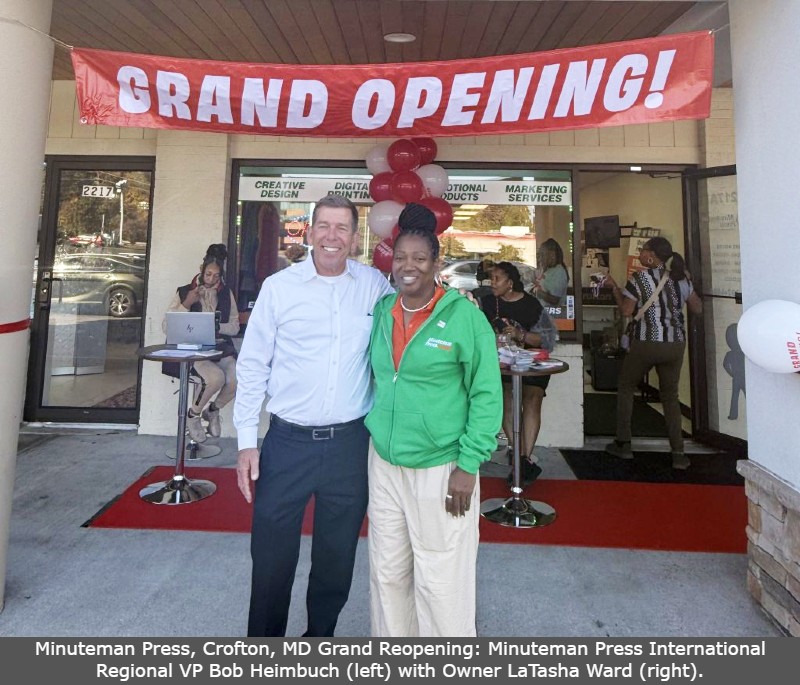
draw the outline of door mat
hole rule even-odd
[[[600,481],[620,481],[646,483],[666,483],[712,485],[744,485],[744,480],[736,471],[736,464],[740,457],[733,454],[723,453],[687,455],[692,462],[687,470],[672,469],[670,453],[654,452],[634,452],[634,460],[623,460],[601,451],[589,450],[572,450],[560,449],[561,454],[578,479]]]

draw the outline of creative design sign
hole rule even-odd
[[[81,121],[86,124],[272,135],[343,137],[424,135],[433,136],[465,136],[525,133],[709,117],[713,69],[713,35],[706,31],[633,41],[543,52],[451,61],[360,65],[278,65],[199,60],[75,48],[72,53]]]
[[[442,196],[444,200],[457,205],[461,203],[507,205],[547,205],[568,206],[572,204],[572,183],[565,181],[550,182],[544,181],[530,181],[483,180],[479,181],[462,181],[450,183]],[[278,201],[317,202],[321,197],[332,194],[343,195],[355,203],[373,203],[369,190],[369,181],[357,179],[282,177],[272,176],[240,177],[238,199],[242,201]]]

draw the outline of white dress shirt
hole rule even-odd
[[[256,447],[260,412],[266,393],[269,397],[267,410],[287,421],[305,426],[320,426],[347,422],[365,415],[371,408],[373,400],[368,352],[373,307],[380,297],[395,292],[384,276],[375,269],[348,259],[344,274],[333,278],[319,276],[310,255],[306,260],[278,272],[264,281],[249,320],[237,362],[237,386],[234,414],[239,449]]]

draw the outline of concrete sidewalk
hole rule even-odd
[[[237,637],[245,634],[249,588],[249,535],[236,534],[82,528],[82,524],[153,465],[173,464],[164,454],[174,448],[174,438],[139,436],[134,432],[84,429],[68,432],[28,428],[21,434],[11,528],[5,608],[0,617],[0,636],[85,637],[165,637],[198,636]],[[782,635],[749,597],[745,585],[747,561],[745,555],[635,551],[608,549],[482,543],[479,555],[478,631],[481,636],[551,637],[746,637]],[[360,637],[369,635],[367,541],[360,541],[351,597],[341,616],[336,635]],[[305,630],[304,599],[311,541],[304,537],[287,635],[298,636]],[[571,474],[556,450],[545,450],[542,461],[546,476],[564,478]],[[234,440],[221,440],[222,455],[202,462],[203,466],[234,467],[236,457]]]

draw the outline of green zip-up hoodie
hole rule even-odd
[[[376,305],[370,344],[370,358],[375,380],[375,404],[365,420],[379,456],[392,464],[412,468],[426,468],[456,461],[461,470],[474,474],[496,447],[496,436],[502,421],[503,398],[494,332],[483,313],[468,300],[453,290],[448,290],[437,303],[431,315],[410,340],[395,371],[392,352],[393,307],[399,295],[387,295]]]

